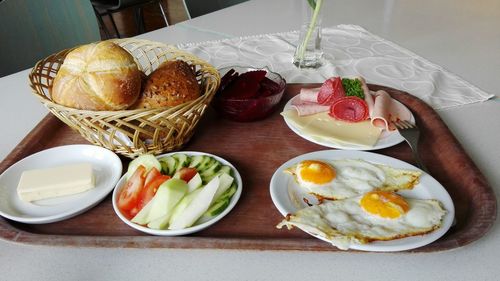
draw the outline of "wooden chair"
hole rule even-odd
[[[162,4],[162,0],[89,0],[91,2],[98,20],[101,27],[105,32],[107,37],[110,38],[110,34],[109,31],[104,23],[103,16],[109,16],[115,33],[117,38],[122,38],[119,32],[113,17],[113,13],[118,12],[125,9],[131,8],[135,10],[135,19],[139,35],[140,34],[145,32],[145,27],[143,11],[143,6],[151,4],[155,4],[159,5],[160,9],[166,25],[167,27],[169,24]]]
[[[244,2],[249,0],[183,0],[185,10],[187,14],[190,19],[219,10],[224,8]]]
[[[63,49],[100,40],[99,28],[90,2],[86,1],[64,0],[5,0],[0,2],[0,77],[31,67],[39,60]]]

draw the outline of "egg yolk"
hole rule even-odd
[[[316,184],[323,184],[327,183],[331,181],[335,178],[336,174],[334,168],[330,165],[326,163],[320,161],[314,160],[308,160],[300,163],[299,169],[299,173],[302,180]]]
[[[377,215],[384,218],[393,219],[400,217],[404,213],[408,212],[409,208],[408,204],[404,198],[392,192],[382,191],[373,191],[365,194],[362,198],[360,202],[362,208],[367,212],[374,215]]]

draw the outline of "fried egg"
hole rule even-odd
[[[370,191],[377,190],[395,191],[406,189],[411,189],[418,183],[421,172],[408,170],[396,169],[385,165],[375,164],[362,160],[354,159],[340,159],[327,161],[315,160],[306,160],[286,169],[285,172],[293,175],[298,185],[317,197],[332,200],[350,198]]]
[[[365,244],[374,241],[386,241],[429,233],[441,227],[446,211],[438,200],[431,199],[425,200],[404,198],[396,193],[385,191],[373,191],[357,197],[332,201],[326,201],[321,204],[307,207],[287,216],[277,227],[281,228],[286,225],[290,229],[295,226],[309,233],[320,237],[342,250],[348,249],[353,245]]]

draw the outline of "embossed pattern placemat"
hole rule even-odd
[[[299,69],[292,64],[292,59],[298,39],[298,31],[235,38],[191,44],[182,44],[178,46],[207,61],[218,68],[235,65],[260,67],[264,66],[283,75],[288,83],[319,83],[332,76],[344,76],[361,75],[370,83],[393,87],[410,93],[418,97],[436,109],[443,109],[487,100],[494,96],[481,90],[456,75],[402,47],[394,43],[379,37],[358,26],[352,25],[340,25],[333,27],[327,27],[322,29],[322,48],[324,52],[324,61],[323,66],[315,70]]]

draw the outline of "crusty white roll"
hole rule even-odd
[[[108,41],[99,42],[81,46],[68,53],[54,80],[51,95],[53,101],[64,106],[80,109],[91,110],[118,110],[125,109],[134,104],[139,96],[141,89],[141,72],[138,68],[131,54],[118,45]]]

